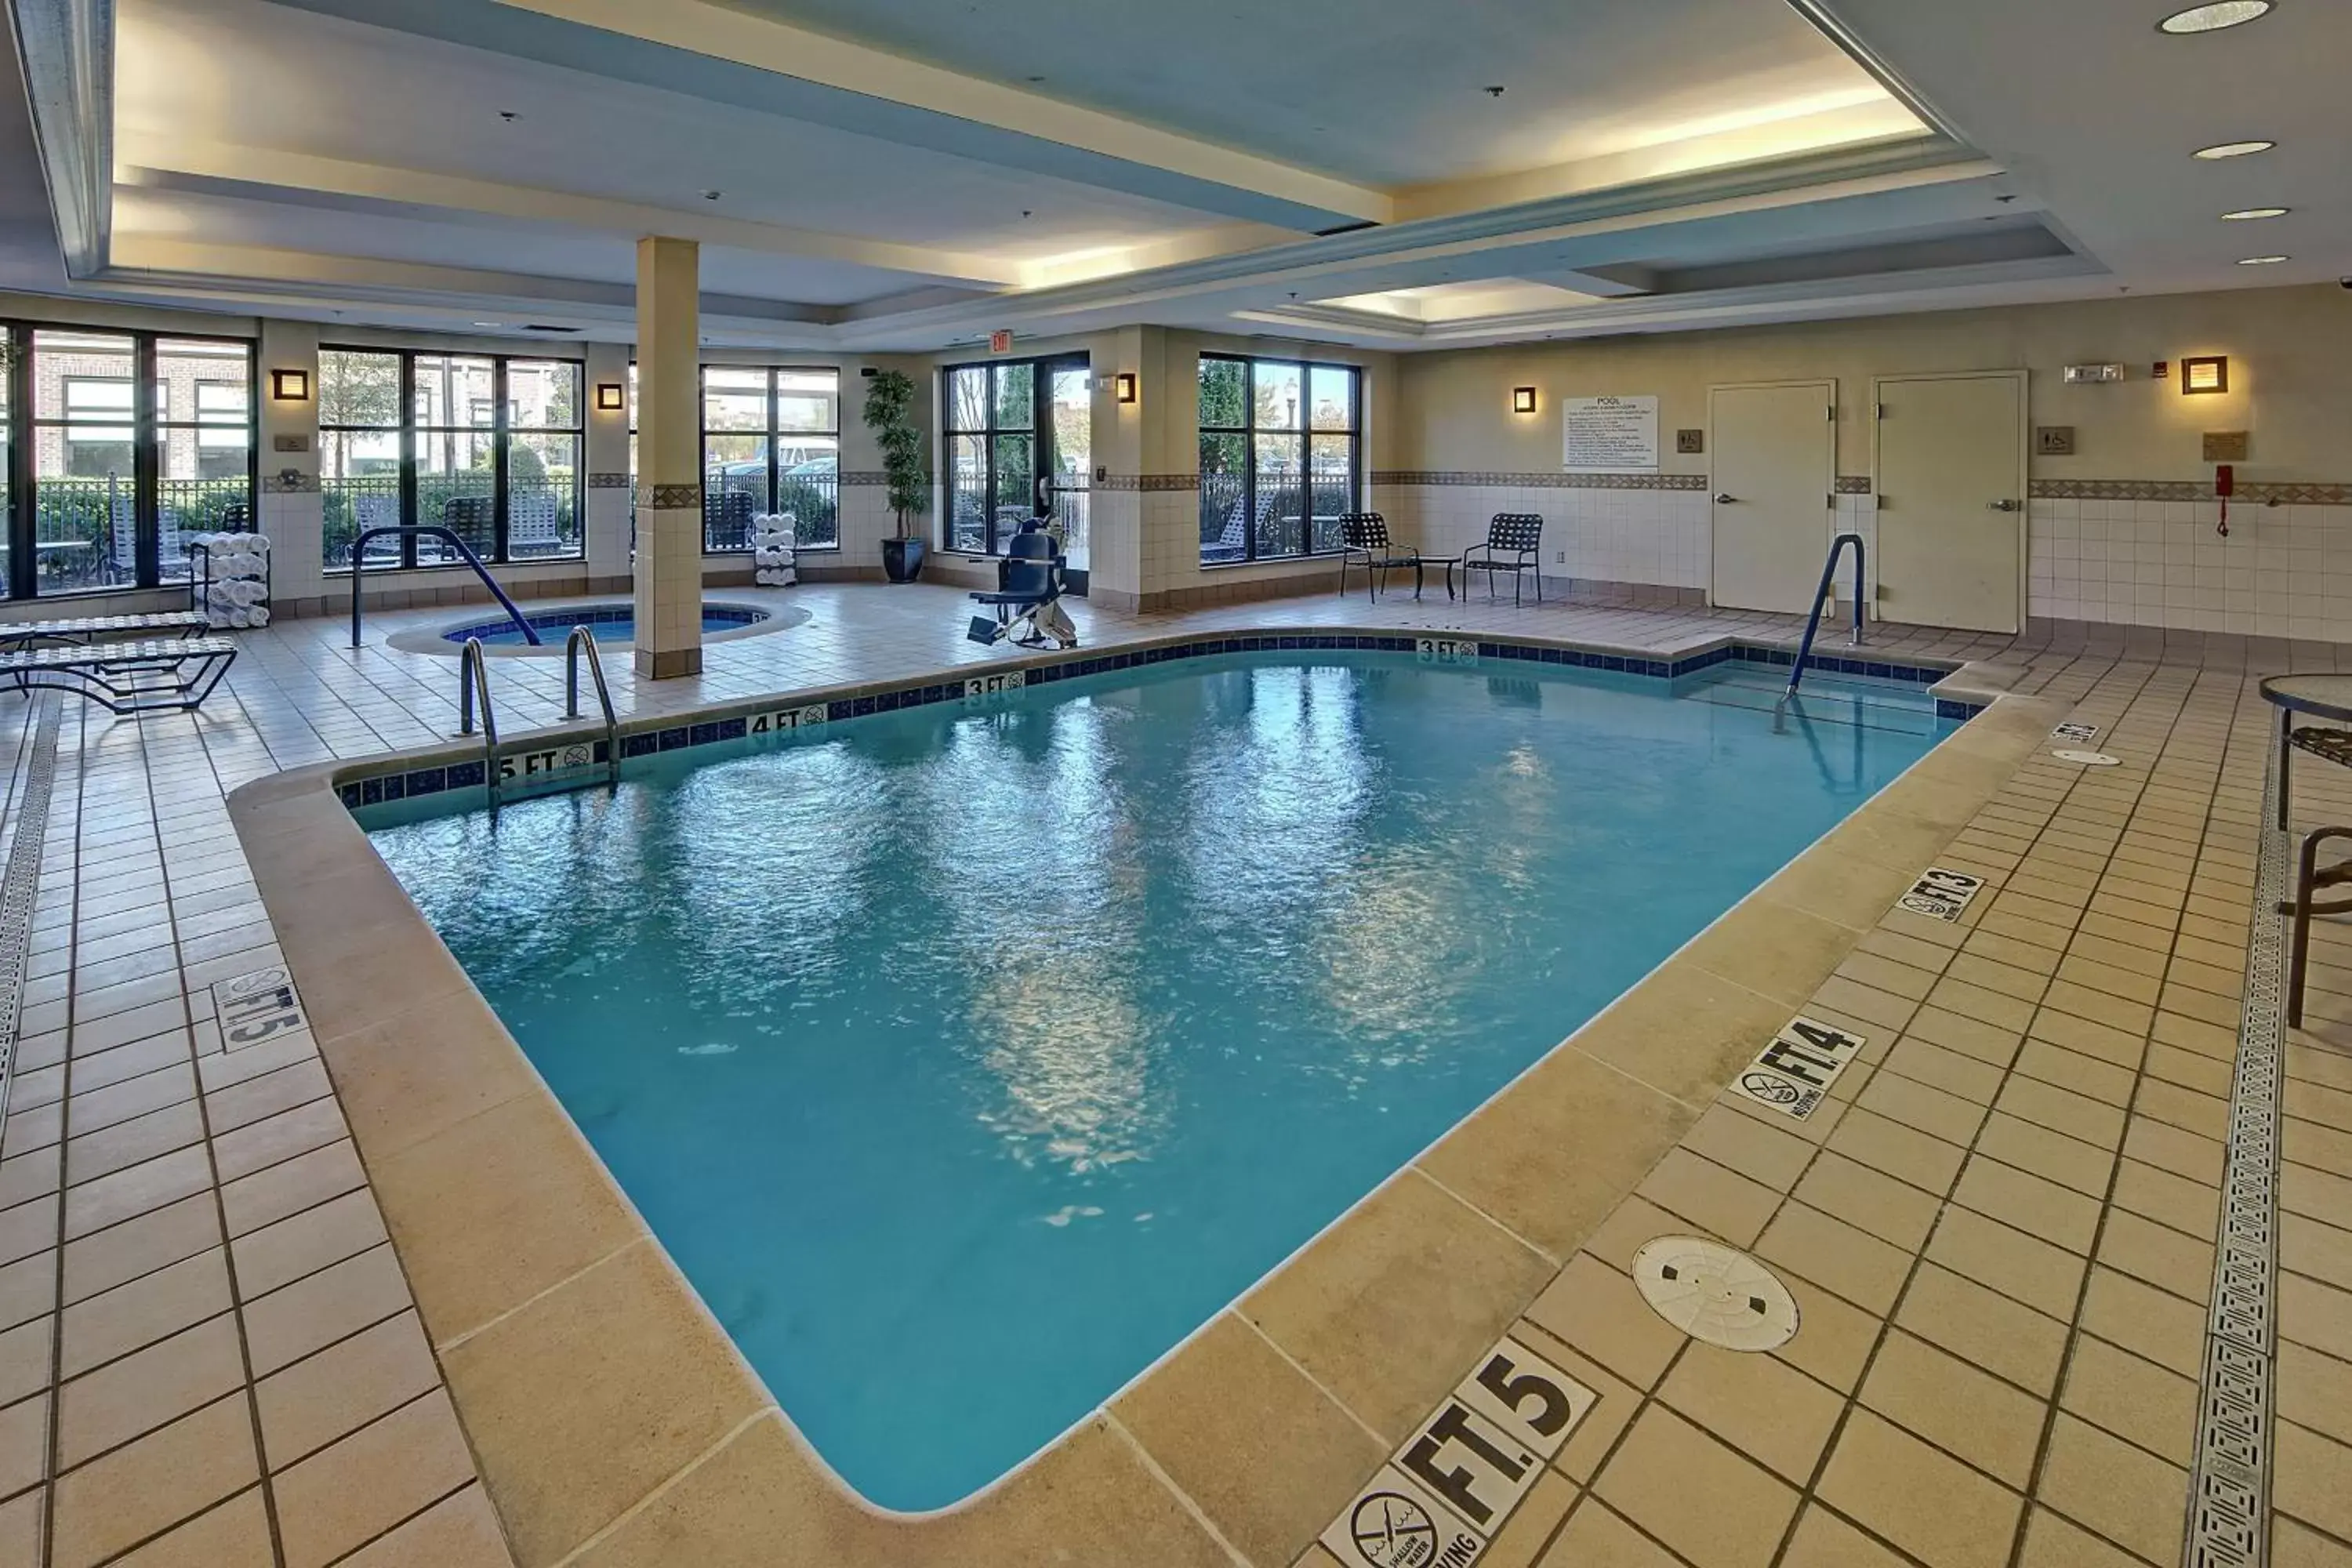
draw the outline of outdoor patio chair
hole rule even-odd
[[[1468,574],[1476,570],[1488,574],[1490,598],[1494,597],[1494,578],[1498,573],[1514,575],[1514,603],[1519,604],[1521,576],[1532,571],[1535,577],[1535,600],[1540,604],[1540,540],[1544,519],[1538,514],[1497,513],[1491,519],[1487,539],[1465,551],[1459,563],[1466,599]]]
[[[1414,571],[1417,594],[1424,562],[1416,551],[1399,552],[1391,542],[1383,515],[1376,511],[1343,513],[1339,520],[1341,546],[1339,592],[1344,596],[1349,567],[1360,564],[1365,569],[1368,597],[1376,600],[1390,570],[1409,567]]]
[[[510,558],[549,555],[562,550],[558,499],[552,492],[533,492],[511,496],[509,502],[509,552]]]

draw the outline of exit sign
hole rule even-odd
[[[992,332],[990,339],[990,353],[997,354],[1010,353],[1013,345],[1013,332],[1010,330],[998,330]]]

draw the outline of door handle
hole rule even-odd
[[[2011,499],[2004,499],[1987,503],[1989,510],[2005,513],[2013,512],[2019,510],[2019,502]]]
[[[1738,499],[1727,493],[1719,493],[1714,498],[1716,504],[1734,504]]]

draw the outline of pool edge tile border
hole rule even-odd
[[[794,689],[618,722],[623,763],[658,752],[744,739],[751,722],[782,707],[825,708],[824,722],[847,721],[908,708],[968,700],[976,682],[985,694],[1189,658],[1257,652],[1359,651],[1414,654],[1443,663],[1538,663],[1673,680],[1731,661],[1787,668],[1795,661],[1792,647],[1755,637],[1724,634],[1670,655],[1603,643],[1486,634],[1401,635],[1389,631],[1271,626],[1219,637],[1178,632],[1120,642],[1114,651],[1058,650],[890,680]],[[485,785],[488,763],[483,745],[464,741],[325,764],[345,805],[352,808]],[[1849,654],[1813,654],[1807,668],[1827,673],[1906,680],[1928,689],[1937,720],[1968,721],[2004,692],[2013,674],[2007,667],[1914,657],[1873,659]],[[607,743],[601,727],[577,721],[509,735],[499,752],[506,758],[585,744],[593,764],[605,763]]]
[[[553,1222],[584,1205],[616,1205],[627,1217],[628,1234],[566,1275],[526,1292],[475,1322],[446,1321],[435,1329],[436,1356],[495,1322],[510,1329],[536,1310],[578,1288],[580,1279],[616,1253],[648,1238],[671,1283],[696,1309],[689,1331],[670,1323],[671,1342],[646,1339],[642,1354],[706,1363],[717,1356],[743,1370],[765,1400],[759,1414],[774,1413],[792,1441],[782,1451],[793,1456],[791,1473],[777,1472],[773,1489],[803,1509],[809,1563],[898,1564],[920,1561],[970,1561],[976,1530],[984,1537],[1016,1530],[1028,1538],[1035,1509],[1076,1522],[1097,1516],[1156,1519],[1171,1508],[1185,1521],[1209,1520],[1213,1529],[1184,1543],[1205,1562],[1231,1562],[1229,1540],[1245,1530],[1231,1511],[1276,1502],[1285,1519],[1313,1520],[1297,1546],[1303,1548],[1361,1477],[1316,1478],[1302,1500],[1280,1478],[1252,1474],[1237,1496],[1216,1489],[1217,1475],[1202,1475],[1199,1455],[1232,1452],[1229,1433],[1184,1429],[1156,1446],[1134,1436],[1151,1464],[1108,1471],[1102,1485],[1076,1499],[1040,1473],[1081,1462],[1068,1456],[1102,1429],[1107,1412],[1154,1381],[1180,1391],[1174,1401],[1195,1425],[1231,1412],[1220,1400],[1182,1399],[1181,1386],[1202,1376],[1207,1331],[1222,1321],[1243,1315],[1298,1375],[1281,1396],[1297,1403],[1288,1415],[1370,1431],[1374,1426],[1312,1372],[1296,1347],[1283,1345],[1244,1310],[1277,1280],[1295,1288],[1324,1268],[1325,1243],[1361,1237],[1365,1208],[1416,1172],[1477,1217],[1534,1251],[1548,1266],[1531,1289],[1515,1289],[1491,1304],[1503,1321],[1515,1321],[1575,1250],[1558,1237],[1548,1246],[1529,1237],[1428,1173],[1423,1163],[1443,1146],[1475,1139],[1473,1124],[1491,1111],[1532,1111],[1551,1139],[1574,1138],[1577,1106],[1545,1105],[1534,1080],[1553,1063],[1579,1059],[1603,1069],[1667,1106],[1665,1135],[1622,1150],[1606,1171],[1580,1164],[1579,1175],[1608,1197],[1595,1208],[1592,1223],[1638,1184],[1654,1162],[1676,1145],[1719,1084],[1678,1096],[1580,1047],[1579,1041],[1637,998],[1664,994],[1680,980],[1704,973],[1712,984],[1737,988],[1752,1000],[1759,1016],[1793,1010],[1698,963],[1685,947],[1671,957],[1339,1216],[1272,1270],[1037,1455],[983,1491],[936,1514],[896,1515],[868,1506],[832,1472],[801,1436],[638,1215],[593,1151],[565,1192],[534,1194],[520,1201],[538,1204]],[[341,805],[352,780],[372,767],[414,760],[412,756],[300,769],[256,781],[231,794],[228,810],[298,981],[354,951],[397,947],[413,962],[399,993],[369,996],[370,1006],[319,1004],[328,986],[310,987],[314,1026],[331,1075],[340,1079],[355,1066],[346,1056],[355,1037],[457,996],[470,996],[472,1005],[459,1008],[463,1037],[437,1043],[446,1066],[487,1076],[520,1072],[518,1088],[438,1131],[390,1149],[388,1102],[342,1098],[362,1157],[372,1172],[389,1159],[409,1157],[453,1131],[520,1100],[543,1098],[534,1110],[551,1110],[577,1137],[566,1113],[371,847],[362,828]],[[1754,901],[1770,902],[1811,878],[1820,882],[1824,867],[1850,873],[1861,833],[1892,831],[1893,849],[1881,845],[1859,861],[1872,876],[1834,876],[1803,894],[1802,906],[1843,916],[1829,921],[1846,934],[1811,978],[1816,984],[1841,963],[1893,901],[1888,887],[1897,872],[1906,879],[1933,861],[2032,751],[2063,702],[1984,693],[1970,709],[1983,708],[1990,719],[1950,736],[1707,928],[1710,933]],[[547,1495],[575,1490],[554,1452],[533,1455],[530,1442],[509,1443],[510,1433],[487,1447],[476,1431],[477,1459],[511,1538],[519,1534],[513,1511],[537,1508]],[[646,1489],[598,1500],[593,1526],[539,1562],[567,1562],[588,1555],[658,1495],[683,1490],[689,1473],[708,1456],[697,1456]],[[399,1251],[440,1228],[455,1228],[459,1216],[436,1213],[397,1191],[378,1191]],[[1210,644],[1213,652],[1236,651],[1234,643],[1264,642],[1307,650],[1335,644],[1335,633],[1292,634],[1276,631],[1251,638],[1167,637],[1123,647],[1130,656],[1179,646]],[[1439,1369],[1423,1372],[1420,1381],[1451,1386],[1459,1369],[1491,1339],[1480,1327],[1475,1344],[1398,1348]],[[411,1096],[464,1094],[467,1085],[441,1079],[429,1086],[411,1081],[400,1091]],[[703,712],[641,724],[637,730],[688,728],[718,724]],[[1725,637],[1695,657],[1643,662],[1671,666],[1702,657],[1719,663],[1738,640]],[[751,703],[731,703],[710,712],[740,714],[778,707],[790,693]],[[467,1377],[447,1379],[462,1422],[467,1420]],[[1540,650],[1549,645],[1532,640],[1507,645],[1482,637],[1481,653],[1506,646]],[[1409,1237],[1376,1241],[1376,1250],[1411,1252]],[[804,695],[801,700],[858,701],[836,689]],[[432,1282],[411,1279],[421,1307],[431,1309]],[[1186,656],[1160,652],[1155,657],[1129,657],[1120,668]],[[540,1353],[562,1364],[569,1352],[562,1343],[540,1346]],[[530,1215],[509,1211],[505,1218],[520,1231]],[[1699,1041],[1700,1049],[1720,1049],[1720,1042]],[[988,666],[992,672],[1032,666]],[[436,971],[420,977],[415,964]],[[1008,1510],[1024,1523],[1006,1522]],[[289,831],[299,844],[277,837]],[[965,671],[951,676],[960,688]]]

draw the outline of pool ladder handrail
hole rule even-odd
[[[488,681],[486,652],[480,637],[467,637],[461,651],[460,686],[461,735],[473,733],[478,696],[485,748],[485,780],[490,808],[495,815],[500,803],[498,755],[499,745],[496,721]]]
[[[379,525],[361,531],[352,549],[352,647],[362,647],[362,581],[366,574],[363,559],[367,544],[380,537],[420,538],[431,536],[448,543],[487,587],[530,647],[541,646],[541,636],[488,570],[471,546],[451,528],[434,524]]]
[[[1832,542],[1813,600],[1807,625],[1785,694],[1794,696],[1814,646],[1822,620],[1823,601],[1830,599],[1836,569],[1846,544],[1853,547],[1855,563],[1853,626],[1849,646],[1859,647],[1864,645],[1865,544],[1860,534],[1849,532],[1837,535]]]
[[[585,647],[590,673],[602,712],[607,745],[607,787],[617,789],[621,745],[615,712],[602,667],[598,645],[590,626],[576,624],[568,634],[565,649],[566,669],[567,720],[580,719],[579,654]]]

